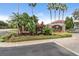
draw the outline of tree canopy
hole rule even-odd
[[[8,28],[8,24],[6,22],[2,21],[0,21],[0,29]]]
[[[33,15],[33,16],[29,16],[28,14],[24,12],[25,13],[20,14],[16,13],[13,13],[12,17],[11,15],[11,20],[9,22],[9,26],[13,27],[18,28],[21,33],[27,30],[29,30],[31,32],[35,32],[36,22],[37,24],[38,20],[37,16]],[[34,20],[33,18],[34,17]]]
[[[79,9],[75,9],[74,13],[73,11],[73,16],[75,20],[79,20]]]
[[[66,29],[72,29],[74,27],[73,18],[71,17],[66,17],[65,21]]]

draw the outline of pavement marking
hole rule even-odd
[[[59,43],[55,41],[54,40],[55,43],[69,51],[77,55],[78,57],[79,55],[79,53],[76,52],[70,49]]]

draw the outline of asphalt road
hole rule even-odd
[[[33,45],[24,46],[12,47],[3,47],[5,48],[1,47],[0,48],[0,56],[76,56],[76,55],[69,51],[63,48],[56,44],[51,42],[52,43],[45,43]]]

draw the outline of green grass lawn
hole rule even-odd
[[[9,42],[16,42],[25,41],[38,40],[42,40],[51,39],[62,38],[71,37],[73,35],[70,33],[65,32],[63,33],[54,33],[51,35],[39,35],[29,36],[25,35],[27,36],[13,36],[9,39],[7,39],[7,36],[0,37],[0,41]]]

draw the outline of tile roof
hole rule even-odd
[[[53,21],[52,23],[64,23],[64,20],[55,20],[57,21]]]

